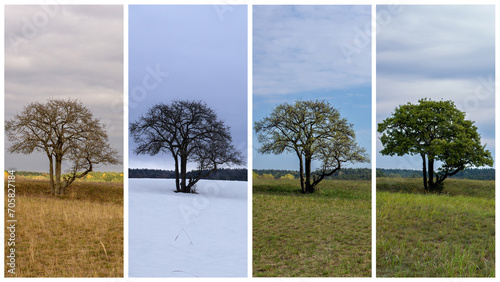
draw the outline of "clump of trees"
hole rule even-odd
[[[286,152],[296,154],[299,160],[299,170],[301,189],[303,193],[314,193],[317,185],[326,177],[331,175],[342,168],[344,163],[369,162],[369,158],[365,153],[365,149],[358,146],[355,140],[355,134],[352,124],[348,123],[346,119],[340,117],[340,113],[325,101],[304,101],[300,100],[292,104],[284,103],[277,106],[270,115],[254,123],[259,142],[263,145],[258,149],[261,154],[280,154]],[[311,171],[313,161],[317,161],[321,164],[316,171]]]
[[[493,166],[493,160],[490,152],[481,143],[481,139],[474,122],[465,119],[465,113],[457,109],[452,101],[433,101],[425,98],[419,100],[417,104],[407,103],[396,108],[393,114],[378,125],[378,132],[381,133],[380,139],[384,148],[381,152],[384,155],[395,155],[402,156],[406,154],[415,155],[420,155],[422,159],[422,171],[424,190],[432,192],[441,192],[444,187],[443,183],[446,178],[454,175],[468,167]],[[441,167],[435,171],[435,162],[442,163]]]
[[[174,160],[175,166],[176,192],[191,193],[193,186],[201,179],[207,177],[213,173],[222,165],[240,165],[244,164],[242,153],[233,146],[229,127],[219,120],[215,112],[202,101],[177,100],[169,104],[160,103],[150,108],[148,112],[130,124],[130,132],[137,146],[134,150],[134,154],[142,154],[155,155],[161,152],[169,152]],[[195,163],[197,168],[192,175],[188,177],[187,166],[189,162]]]
[[[120,163],[118,152],[109,145],[105,125],[95,118],[90,110],[77,100],[49,99],[47,103],[34,102],[27,105],[21,113],[17,114],[5,123],[5,131],[8,138],[12,143],[8,150],[12,153],[30,154],[35,151],[44,152],[49,160],[49,171],[51,192],[55,195],[63,195],[70,184],[76,179],[84,177],[98,165],[115,164]],[[70,167],[66,174],[62,175],[62,162],[70,162]]]

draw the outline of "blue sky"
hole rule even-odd
[[[495,157],[495,102],[494,91],[495,63],[495,31],[494,6],[481,5],[453,6],[426,5],[422,6],[402,6],[398,13],[392,13],[377,31],[377,123],[390,116],[396,107],[407,102],[416,103],[421,98],[427,97],[433,100],[452,100],[459,109],[466,112],[466,118],[474,121],[483,142]],[[408,156],[398,157],[383,156],[377,153],[377,167],[385,168],[421,169],[421,158]],[[377,14],[389,14],[388,6],[377,6]],[[377,133],[377,152],[381,150],[382,146]]]
[[[309,100],[319,99],[327,101],[335,108],[354,126],[358,143],[371,155],[371,41],[366,34],[370,34],[371,6],[302,6],[253,6],[253,120],[258,121],[271,112],[278,104],[286,102],[291,103],[298,99]],[[253,169],[279,169],[298,170],[298,157],[292,154],[272,155],[263,155],[258,153],[259,143],[253,131]],[[349,164],[348,167],[371,167],[371,164],[364,163],[355,165]]]
[[[184,6],[176,5],[130,5],[129,10],[129,122],[135,121],[152,106],[160,102],[169,104],[172,100],[204,100],[231,129],[234,146],[243,152],[246,160],[247,150],[247,38],[247,6],[231,6],[231,9],[222,11],[215,6],[191,5]],[[129,168],[152,168],[173,170],[173,160],[168,154],[159,154],[155,156],[143,155],[134,155],[133,150],[137,147],[129,135]]]

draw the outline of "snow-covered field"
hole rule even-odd
[[[247,182],[237,181],[226,181],[200,180],[197,185],[198,194],[174,193],[175,187],[175,179],[129,179],[129,277],[247,277]]]

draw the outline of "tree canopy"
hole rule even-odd
[[[295,153],[299,159],[299,170],[302,193],[315,193],[315,188],[325,177],[333,174],[341,168],[345,162],[370,162],[363,149],[355,141],[355,134],[352,124],[348,123],[346,119],[340,117],[340,113],[325,101],[305,101],[299,100],[292,104],[284,103],[279,105],[267,116],[259,121],[255,122],[255,129],[258,135],[258,139],[261,144],[259,152],[263,154],[280,154],[286,152]],[[315,172],[311,172],[312,161],[318,161],[320,165]]]
[[[207,177],[216,171],[220,165],[240,165],[244,163],[242,153],[233,146],[229,127],[219,120],[215,112],[202,101],[174,101],[170,104],[161,103],[153,106],[148,112],[130,125],[130,131],[137,146],[134,151],[137,154],[144,154],[155,155],[161,152],[169,152],[175,161],[176,192],[190,193],[193,186],[201,179]],[[195,173],[187,177],[187,162],[194,162],[197,166]]]
[[[92,112],[77,100],[49,99],[47,103],[33,102],[26,106],[22,112],[6,122],[5,131],[8,138],[12,143],[8,152],[15,153],[30,154],[36,151],[44,152],[49,160],[50,187],[53,194],[64,194],[65,190],[75,179],[83,177],[93,170],[98,164],[116,164],[120,163],[117,150],[113,149],[108,143],[108,136],[103,125],[99,119],[94,118]],[[68,173],[63,176],[61,172],[63,160],[71,163]]]
[[[407,103],[396,108],[393,114],[378,125],[378,132],[381,133],[380,139],[384,147],[380,152],[384,155],[395,155],[402,156],[406,154],[415,155],[420,155],[422,159],[424,188],[429,191],[441,192],[443,188],[443,180],[469,167],[493,166],[493,160],[490,152],[485,149],[486,145],[482,145],[480,137],[474,122],[465,119],[465,113],[457,109],[452,101],[433,101],[425,98],[419,100],[417,104]],[[434,166],[436,162],[442,162],[441,166],[436,172]]]

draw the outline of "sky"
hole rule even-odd
[[[106,126],[110,145],[119,151],[120,156],[123,161],[123,6],[101,6],[27,5],[17,6],[5,5],[5,120],[9,120],[31,102],[45,102],[48,98],[67,99],[78,99]],[[5,168],[26,171],[48,172],[48,161],[45,154],[36,152],[29,155],[11,154],[5,152]],[[95,171],[123,171],[123,165],[98,166]],[[5,147],[11,144],[6,140]]]
[[[235,5],[223,10],[219,6],[201,5],[180,6],[175,5],[151,6],[129,5],[129,122],[135,122],[154,105],[160,103],[168,104],[174,100],[202,100],[215,111],[219,119],[229,126],[235,148],[241,150],[247,163],[247,108],[248,104],[247,87],[247,7],[243,5]],[[170,155],[161,153],[154,156],[144,155],[135,155],[134,150],[137,146],[129,135],[129,167],[174,170],[173,159]],[[188,165],[188,169],[195,169],[194,165]]]
[[[483,144],[495,157],[495,100],[494,96],[495,56],[494,6],[458,6],[444,6],[433,5],[429,6],[400,6],[400,9],[394,10],[387,6],[377,6],[377,16],[385,19],[377,28],[377,86],[376,123],[380,122],[391,115],[398,106],[410,102],[414,104],[421,98],[427,97],[433,100],[452,100],[458,108],[466,113],[466,118],[475,122]],[[383,148],[377,132],[377,168],[422,169],[420,156],[409,156],[397,157],[383,156],[378,152]]]
[[[325,100],[340,112],[341,117],[346,118],[353,126],[358,144],[366,149],[367,154],[371,155],[371,38],[371,6],[305,6],[257,6],[253,7],[253,122],[258,121],[270,114],[277,105],[285,102],[292,103],[297,100]],[[297,156],[293,154],[263,155],[257,151],[260,146],[256,135],[253,131],[253,169],[275,169],[298,170],[299,165]],[[346,167],[372,167],[368,162],[359,164],[346,164]]]

